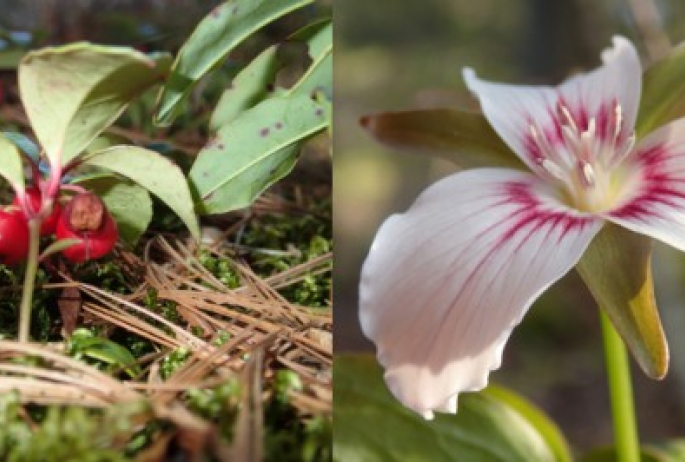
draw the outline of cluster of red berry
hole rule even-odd
[[[72,262],[82,262],[102,257],[112,250],[118,238],[117,225],[98,196],[89,192],[81,192],[74,195],[63,205],[56,201],[51,214],[42,221],[40,231],[41,236],[55,235],[58,240],[67,239],[77,239],[81,241],[62,250],[63,255]],[[11,206],[0,210],[0,263],[13,265],[26,260],[29,249],[29,239],[28,220],[16,197]],[[41,191],[33,186],[26,191],[30,206],[34,211],[38,211],[42,203]]]

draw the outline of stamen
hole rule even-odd
[[[622,126],[623,121],[622,108],[619,103],[615,101],[614,111],[615,121],[614,134],[614,138],[617,139],[620,133]]]
[[[636,141],[634,132],[625,140],[622,146],[616,148],[610,161],[609,168],[613,168],[623,162],[632,152]]]
[[[574,119],[569,110],[565,105],[559,102],[557,107],[560,117],[562,124],[570,127],[576,134],[579,131]]]
[[[595,183],[595,176],[593,167],[590,163],[584,162],[581,167],[582,178],[586,187],[594,187]]]
[[[593,145],[595,138],[596,126],[596,122],[595,118],[591,118],[588,123],[588,128],[580,136],[579,148],[576,152],[580,160],[586,163],[594,162],[595,158],[593,150]]]
[[[566,175],[563,169],[560,168],[557,164],[552,161],[548,159],[543,159],[540,164],[545,171],[549,173],[552,177],[565,182],[566,180]]]

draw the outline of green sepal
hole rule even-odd
[[[525,168],[520,160],[500,138],[482,114],[448,109],[433,109],[431,110],[416,110],[400,112],[388,112],[365,116],[361,120],[362,126],[378,141],[394,149],[416,154],[426,154],[444,158],[453,162],[462,168],[469,168],[489,166],[498,166],[518,168]]]
[[[653,65],[644,72],[643,79],[642,93],[635,130],[638,140],[661,126],[674,120],[685,116],[685,42],[676,47],[665,57]]]
[[[668,347],[655,300],[651,267],[652,239],[612,224],[606,224],[590,245],[576,267],[582,278],[598,304],[605,312],[631,352],[636,361],[647,375],[656,379],[662,379],[668,371],[669,355]]]

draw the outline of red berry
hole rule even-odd
[[[82,241],[69,247],[62,251],[63,255],[72,262],[78,263],[100,258],[109,253],[113,248],[118,238],[118,233],[116,223],[111,216],[102,202],[94,193],[80,193],[75,196],[65,205],[57,223],[56,232],[58,239],[76,238]]]
[[[41,222],[40,234],[43,236],[47,236],[54,233],[61,211],[61,207],[58,201],[55,201],[53,207],[52,213]],[[34,186],[26,190],[26,194],[28,195],[30,204],[33,210],[37,212],[41,208],[42,196],[40,190]],[[13,201],[13,205],[20,207],[19,200],[15,197]]]
[[[14,265],[26,259],[29,248],[29,233],[27,223],[25,218],[21,212],[17,210],[8,210],[0,209],[0,262],[7,265]]]

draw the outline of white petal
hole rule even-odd
[[[463,73],[466,85],[479,98],[484,114],[498,134],[531,169],[537,170],[536,149],[531,137],[530,123],[534,122],[544,133],[552,145],[563,140],[558,105],[563,104],[569,111],[581,130],[585,130],[594,117],[598,132],[606,130],[616,101],[621,107],[623,126],[622,139],[627,138],[633,130],[641,92],[641,68],[638,56],[632,44],[623,37],[614,37],[614,47],[602,52],[603,65],[592,72],[575,76],[556,87],[542,86],[521,86],[492,83],[479,79],[471,68],[466,68]]]
[[[685,252],[685,119],[679,119],[654,132],[640,142],[629,160],[637,162],[638,174],[632,184],[625,186],[631,188],[632,192],[618,208],[605,214],[605,218],[636,232],[650,236]]]
[[[462,391],[478,390],[486,386],[488,373],[500,365],[503,347],[512,330],[539,294],[574,266],[601,225],[601,220],[569,210],[551,197],[539,179],[532,174],[502,169],[478,169],[458,173],[442,180],[426,190],[406,213],[388,218],[379,231],[363,268],[360,292],[360,316],[363,332],[377,345],[379,361],[386,369],[385,377],[391,391],[404,405],[429,418],[433,411],[456,411],[456,394]]]

